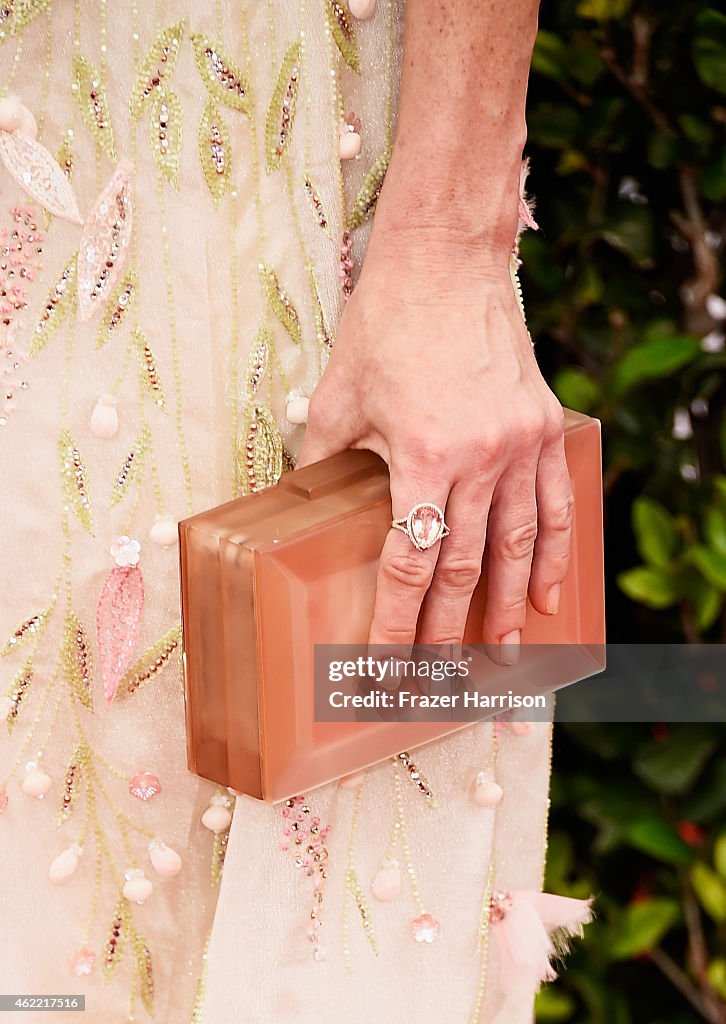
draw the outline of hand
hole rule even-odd
[[[483,643],[490,644],[496,660],[510,665],[517,659],[528,594],[535,609],[555,615],[569,556],[573,500],[564,453],[562,408],[541,377],[513,290],[505,259],[482,267],[443,250],[438,240],[412,253],[410,236],[404,245],[369,246],[361,276],[341,319],[330,361],[312,398],[300,465],[318,461],[348,447],[369,449],[379,454],[389,465],[393,518],[405,517],[414,504],[430,500],[444,510],[451,534],[426,551],[417,551],[403,532],[391,529],[380,562],[370,643],[409,645],[417,638],[420,643],[461,643],[471,597],[478,580],[486,545],[488,574]],[[389,255],[406,251],[405,259]]]

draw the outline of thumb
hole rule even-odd
[[[332,403],[316,391],[310,401],[306,431],[297,462],[298,469],[334,455],[349,448],[355,439],[355,433],[351,423],[336,414]]]

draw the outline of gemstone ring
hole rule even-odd
[[[431,547],[444,537],[450,535],[450,529],[444,520],[444,513],[438,506],[430,502],[423,502],[414,506],[405,518],[396,519],[392,520],[392,527],[404,532],[416,549],[422,551]]]

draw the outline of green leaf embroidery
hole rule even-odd
[[[33,332],[33,337],[30,348],[30,355],[34,356],[41,351],[64,321],[70,309],[74,306],[77,293],[77,256],[73,255],[67,263],[60,276],[49,292],[41,315],[37,322]]]
[[[343,58],[352,70],[360,73],[360,59],[353,28],[346,10],[338,0],[324,0],[324,6],[327,23],[336,44]]]
[[[264,264],[259,264],[259,270],[261,279],[267,300],[271,310],[283,325],[294,342],[298,345],[302,345],[302,334],[300,317],[295,306],[285,291],[281,287],[274,269]]]
[[[149,102],[151,96],[171,77],[177,61],[180,45],[184,32],[184,21],[179,22],[161,31],[157,36],[144,59],[132,89],[130,104],[131,120],[135,122],[141,118]]]
[[[219,102],[240,112],[251,114],[251,106],[249,96],[249,84],[239,68],[221,49],[213,40],[202,34],[194,33],[191,37],[196,63],[203,81],[211,96]]]
[[[374,163],[364,179],[360,190],[353,205],[349,220],[349,227],[353,229],[360,226],[374,213],[391,156],[391,150],[389,146],[384,152]]]
[[[294,121],[298,90],[300,43],[295,43],[288,49],[279,72],[266,117],[266,156],[268,173],[279,167],[282,157],[289,142]]]
[[[69,431],[63,430],[60,436],[58,444],[60,467],[63,489],[70,506],[84,528],[92,534],[92,519],[91,504],[88,489],[86,468],[79,451]]]
[[[169,86],[162,86],[156,92],[152,101],[150,122],[151,144],[155,161],[162,175],[174,188],[178,188],[179,165],[182,141],[182,131],[183,113],[180,99]]]
[[[83,119],[91,132],[97,144],[112,162],[116,162],[117,159],[110,113],[104,88],[97,69],[89,60],[77,55],[73,62],[73,88]]]
[[[213,99],[209,98],[205,106],[200,120],[198,136],[200,158],[204,176],[214,201],[218,203],[231,185],[231,142],[229,132]]]

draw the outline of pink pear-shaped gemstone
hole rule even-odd
[[[429,914],[425,913],[419,917],[413,919],[411,923],[413,935],[417,942],[433,943],[437,936],[440,928],[440,923]]]
[[[161,784],[159,778],[154,774],[148,771],[143,771],[135,774],[129,780],[129,792],[134,796],[145,801],[151,799],[161,791]]]
[[[427,504],[421,504],[412,511],[410,519],[410,529],[417,545],[422,550],[433,546],[439,538],[443,529],[443,517],[441,511],[435,506]]]

